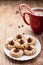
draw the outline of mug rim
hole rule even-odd
[[[41,7],[36,7],[31,9],[34,11],[35,10],[39,10],[43,11],[43,8]],[[43,15],[39,15],[41,16],[33,14],[32,15],[40,17],[43,17]]]

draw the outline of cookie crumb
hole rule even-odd
[[[16,11],[15,14],[18,14],[19,12],[20,11]]]
[[[24,25],[20,25],[23,27],[24,27]]]
[[[24,34],[26,33],[21,33]]]
[[[20,28],[20,26],[17,27]]]

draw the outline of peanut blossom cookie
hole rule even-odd
[[[22,34],[16,34],[13,39],[14,40],[21,39],[22,38]]]
[[[10,49],[14,48],[15,44],[13,41],[13,40],[9,41],[6,41],[5,47],[10,50]]]
[[[33,38],[29,37],[27,40],[28,45],[35,45],[36,40]]]
[[[27,43],[27,42],[25,38],[23,38],[16,41],[19,43],[16,45],[16,47],[22,49],[26,49],[24,48],[28,46]]]
[[[17,58],[22,56],[23,54],[23,50],[22,50],[18,48],[14,48],[10,50],[10,53],[12,56]]]
[[[31,55],[35,53],[36,51],[35,46],[31,45],[29,46],[24,50],[24,54],[27,55]]]

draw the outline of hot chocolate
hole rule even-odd
[[[39,16],[43,16],[43,10],[37,9],[38,10],[34,10],[35,14],[35,15]]]

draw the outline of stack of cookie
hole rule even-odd
[[[26,38],[21,34],[16,34],[13,38],[13,40],[7,41],[5,45],[6,48],[10,50],[11,57],[12,56],[17,58],[20,57],[24,55],[28,55],[28,56],[33,54],[36,53],[36,48],[35,47],[36,43],[35,39],[31,37],[27,38]]]

